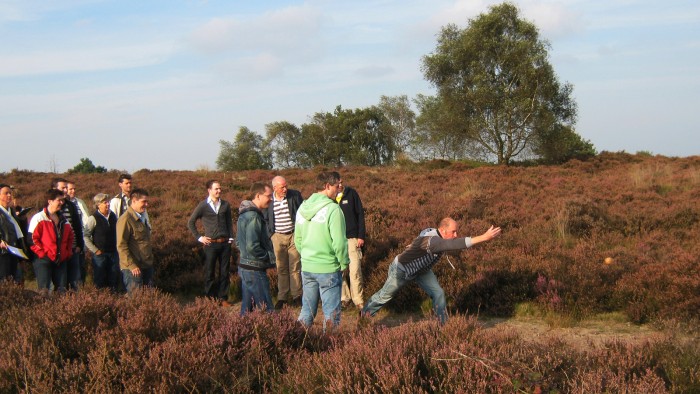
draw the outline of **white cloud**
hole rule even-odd
[[[157,64],[166,60],[175,50],[174,44],[167,42],[124,45],[112,47],[108,46],[88,48],[51,50],[19,54],[3,54],[0,64],[0,77],[82,72],[133,68]]]
[[[194,30],[191,35],[191,43],[195,49],[212,54],[233,50],[242,51],[262,51],[271,50],[283,53],[293,53],[297,51],[304,51],[304,48],[318,41],[322,20],[320,11],[308,6],[295,6],[269,12],[247,19],[240,16],[213,18]]]

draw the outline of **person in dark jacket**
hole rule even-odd
[[[32,217],[28,230],[32,240],[31,249],[36,256],[33,264],[38,288],[41,293],[48,294],[51,283],[57,292],[61,293],[65,292],[67,284],[67,265],[74,253],[74,233],[71,226],[60,212],[65,200],[65,196],[61,190],[51,189],[46,192],[45,197],[46,204],[43,210]]]
[[[121,276],[121,272],[119,268],[119,258],[117,250],[117,238],[116,234],[117,220],[117,216],[109,209],[110,199],[109,195],[102,193],[98,193],[93,199],[96,209],[92,215],[87,217],[84,232],[84,239],[86,247],[92,252],[93,282],[96,288],[108,288],[115,292],[117,292]]]
[[[200,202],[193,212],[188,222],[188,228],[197,240],[203,245],[205,273],[205,281],[204,292],[206,296],[214,298],[219,301],[222,306],[230,306],[228,299],[230,284],[230,273],[231,245],[234,240],[233,236],[231,207],[228,202],[220,198],[221,194],[220,182],[216,180],[210,180],[206,183],[208,198]],[[196,223],[200,219],[205,232],[202,236],[197,229]],[[217,260],[219,264],[218,279],[216,273]]]
[[[275,267],[275,253],[265,227],[265,219],[262,214],[272,199],[272,188],[262,183],[254,183],[250,188],[249,200],[243,200],[238,210],[238,230],[236,234],[236,242],[240,251],[240,257],[238,263],[238,274],[241,278],[241,317],[255,308],[272,311],[272,297],[270,293],[270,281],[267,275],[267,270]]]
[[[360,310],[364,305],[363,290],[363,279],[361,266],[362,254],[362,249],[366,237],[364,211],[361,199],[355,189],[343,185],[342,178],[340,182],[339,192],[336,199],[344,215],[346,226],[346,236],[348,240],[348,252],[350,260],[348,276],[343,278],[341,306],[345,308],[352,303]]]
[[[268,206],[272,198],[272,190],[269,186],[262,183],[254,183],[250,190],[249,200],[242,201],[239,208],[239,216],[237,224],[237,245],[240,251],[238,270],[241,281],[242,294],[241,315],[244,315],[256,308],[272,311],[273,307],[267,270],[275,267],[275,256],[272,244],[266,230],[263,212]]]
[[[75,236],[73,242],[73,254],[71,259],[67,263],[67,273],[68,289],[76,291],[82,285],[81,274],[81,257],[84,261],[84,247],[83,226],[78,207],[73,203],[68,195],[68,180],[61,178],[54,178],[52,181],[52,187],[63,192],[65,200],[61,207],[62,214],[71,226]]]
[[[301,306],[302,285],[301,276],[301,258],[294,242],[294,230],[297,211],[303,200],[301,193],[292,189],[288,189],[286,180],[281,176],[275,176],[272,180],[273,200],[263,212],[266,221],[269,234],[273,245],[277,263],[278,289],[276,309],[281,309],[291,296],[292,304],[296,306]]]
[[[24,234],[18,219],[11,204],[13,197],[13,192],[11,186],[4,184],[0,184],[0,280],[13,279],[17,284],[21,283],[20,264],[20,257],[10,251],[8,247],[15,247],[25,252],[24,241]]]

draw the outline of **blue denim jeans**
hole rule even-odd
[[[341,308],[342,273],[340,271],[332,273],[313,273],[302,271],[303,294],[301,311],[298,320],[308,328],[312,326],[314,320],[317,312],[319,299],[320,298],[324,315],[324,331],[329,320],[334,328],[340,324]]]
[[[241,279],[242,299],[240,315],[242,316],[256,308],[270,312],[274,310],[271,297],[269,280],[266,271],[262,271],[250,270],[239,267],[238,272]]]
[[[127,292],[130,295],[135,290],[139,289],[144,286],[153,286],[153,276],[154,270],[152,266],[148,268],[140,268],[141,273],[139,277],[134,276],[131,270],[127,269],[121,269],[123,280],[123,282]]]
[[[93,275],[93,282],[96,288],[109,288],[115,292],[118,290],[118,284],[121,277],[121,272],[119,266],[119,258],[117,252],[104,252],[99,255],[93,255],[92,259]]]
[[[65,262],[67,271],[67,276],[68,288],[71,290],[77,291],[82,284],[81,280],[80,263],[80,253],[74,253],[70,259]]]
[[[41,292],[48,293],[52,284],[54,289],[59,293],[63,293],[66,291],[67,281],[67,261],[62,262],[58,265],[48,259],[42,258],[36,258],[33,263],[34,270],[38,289]]]
[[[381,289],[373,295],[362,310],[362,314],[369,314],[373,316],[388,302],[392,299],[395,293],[412,280],[415,280],[418,284],[432,299],[434,311],[442,324],[447,320],[446,307],[446,300],[444,292],[440,286],[435,275],[431,269],[410,279],[406,279],[405,274],[398,266],[398,262],[395,258],[389,267],[387,280]]]

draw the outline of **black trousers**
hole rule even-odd
[[[0,255],[0,280],[3,280],[12,277],[15,282],[19,282],[20,278],[18,274],[18,265],[19,259],[14,255],[6,251]]]
[[[222,300],[227,300],[230,286],[230,271],[231,249],[231,244],[227,243],[212,243],[203,247],[205,257],[204,261],[205,271],[205,295],[214,298]],[[217,277],[217,262],[219,263],[218,278]]]

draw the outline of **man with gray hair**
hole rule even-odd
[[[304,199],[298,190],[288,189],[286,180],[281,176],[275,176],[271,181],[273,192],[273,200],[263,212],[267,226],[268,232],[272,242],[277,264],[278,287],[277,302],[274,309],[279,309],[292,298],[292,305],[301,306],[302,285],[301,278],[301,259],[296,247],[294,237],[295,220],[297,211]]]
[[[93,281],[96,288],[108,288],[115,292],[117,291],[121,274],[119,267],[119,258],[117,250],[117,239],[116,235],[117,219],[116,215],[109,209],[110,203],[110,196],[104,193],[98,193],[93,199],[94,204],[96,209],[93,214],[87,217],[84,229],[84,239],[86,247],[92,252]]]

